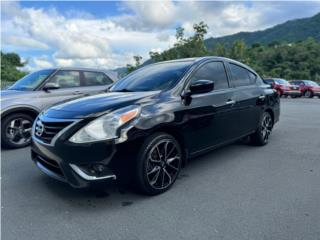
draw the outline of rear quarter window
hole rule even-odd
[[[248,86],[255,84],[255,83],[257,76],[249,71],[247,69],[235,64],[231,63],[229,64],[230,68],[233,79],[233,80],[235,87]]]

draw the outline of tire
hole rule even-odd
[[[2,119],[1,128],[1,143],[2,147],[7,148],[21,148],[29,145],[31,140],[31,130],[34,119],[32,116],[25,114],[19,113],[15,113],[5,117]]]
[[[308,90],[306,92],[305,90],[304,96],[307,98],[313,98],[313,92]]]
[[[155,133],[147,138],[142,145],[140,149],[136,160],[135,181],[137,189],[142,193],[148,195],[155,195],[160,194],[170,189],[176,180],[180,172],[182,160],[182,153],[180,145],[173,136],[165,133]]]
[[[250,136],[251,143],[257,146],[263,146],[267,144],[270,135],[273,127],[273,120],[269,112],[264,112],[259,124],[259,126],[255,133]]]
[[[283,96],[282,92],[279,90],[277,90],[277,93],[281,99],[282,95]]]

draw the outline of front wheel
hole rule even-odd
[[[171,135],[164,133],[155,133],[146,139],[141,148],[137,158],[136,171],[136,183],[138,188],[142,193],[150,195],[156,195],[162,193],[166,191],[173,185],[177,178],[179,174],[181,169],[182,157],[182,152],[179,143]]]
[[[304,96],[308,98],[312,98],[313,97],[313,93],[311,91],[307,90],[306,92],[305,90]]]
[[[3,119],[2,118],[1,131],[1,142],[3,147],[10,148],[19,148],[24,147],[30,144],[31,138],[31,130],[34,119],[30,115],[17,113],[18,114],[13,114],[8,116]]]
[[[259,126],[255,133],[250,136],[251,140],[251,141],[254,145],[261,146],[266,145],[268,142],[269,137],[271,133],[273,126],[273,120],[269,112],[264,112],[260,122],[259,125]]]

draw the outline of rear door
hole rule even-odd
[[[237,120],[233,126],[232,124],[232,129],[233,137],[236,138],[250,133],[256,130],[259,122],[262,110],[262,107],[265,97],[263,89],[259,86],[261,82],[257,82],[259,78],[256,74],[252,72],[248,69],[240,65],[233,63],[229,63],[229,68],[232,78],[232,85],[234,89],[234,95],[236,103],[235,102],[234,108]]]
[[[198,68],[189,80],[189,85],[196,82],[198,80],[210,80],[214,82],[214,90],[208,93],[191,95],[192,99],[186,113],[185,119],[189,119],[185,129],[183,131],[186,136],[187,143],[191,153],[195,154],[200,151],[204,150],[213,146],[227,141],[230,137],[229,126],[236,120],[232,118],[233,110],[233,104],[232,100],[233,96],[233,91],[229,86],[227,74],[225,68],[224,62],[220,61],[213,61],[205,63]]]
[[[84,86],[83,91],[85,94],[89,95],[101,93],[105,91],[113,82],[110,77],[109,77],[103,72],[87,71],[83,71],[81,72],[82,76],[82,85]]]

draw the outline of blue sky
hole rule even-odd
[[[308,2],[304,1],[298,2],[267,2],[247,1],[227,2],[173,1],[168,0],[152,2],[127,2],[43,1],[1,2],[1,37],[2,43],[1,50],[7,52],[11,51],[19,53],[28,62],[26,69],[31,71],[42,68],[57,66],[80,66],[95,67],[111,69],[123,66],[132,62],[133,55],[140,54],[146,61],[149,51],[162,51],[173,45],[175,41],[175,28],[181,26],[185,28],[185,33],[190,36],[193,32],[192,27],[193,23],[204,21],[209,25],[209,31],[207,37],[216,37],[244,31],[253,31],[267,28],[291,19],[309,17],[320,12],[320,1]]]

